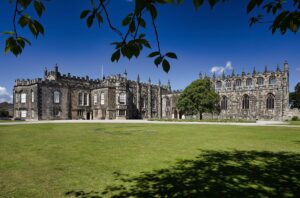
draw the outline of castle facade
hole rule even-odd
[[[87,77],[79,77],[71,76],[70,73],[62,75],[59,71],[56,65],[52,71],[45,70],[43,79],[39,78],[31,80],[16,80],[13,92],[14,100],[14,117],[18,119],[35,120],[78,119],[133,119],[166,118],[183,119],[187,116],[180,112],[176,104],[181,91],[172,91],[170,83],[163,85],[159,82],[156,84],[152,84],[150,79],[147,83],[140,82],[139,75],[135,81],[127,79],[127,73],[109,76],[94,80]],[[268,71],[267,69],[262,73],[254,71],[252,73],[236,75],[233,72],[231,76],[210,77],[216,92],[221,96],[220,104],[221,112],[217,115],[206,114],[206,117],[222,118],[227,119],[245,119],[282,120],[287,114],[289,110],[289,72],[288,63],[285,63],[282,71],[278,66],[276,71]]]

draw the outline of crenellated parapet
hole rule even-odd
[[[218,91],[222,91],[220,92],[227,91],[242,90],[267,89],[281,87],[287,84],[288,78],[288,67],[286,62],[284,68],[282,71],[278,65],[275,71],[269,71],[266,66],[265,69],[263,72],[257,72],[255,68],[254,68],[252,73],[245,73],[244,71],[239,75],[240,74],[235,75],[234,72],[230,75],[225,76],[224,74],[221,76],[216,77],[214,74],[211,80],[217,92]]]
[[[15,80],[15,86],[28,86],[40,83],[42,82],[42,79],[40,78],[36,78],[34,79],[19,79]]]

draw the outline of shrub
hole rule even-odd
[[[291,120],[294,121],[299,121],[300,120],[297,116],[293,116]]]

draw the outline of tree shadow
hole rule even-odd
[[[204,151],[193,160],[184,160],[178,161],[175,165],[168,168],[143,173],[136,177],[132,177],[125,175],[116,174],[117,180],[123,184],[117,185],[109,186],[102,192],[89,196],[89,192],[79,191],[67,192],[78,197],[112,197],[116,198],[139,197],[145,198],[150,197],[300,197],[300,154],[294,153],[282,152],[236,151]]]

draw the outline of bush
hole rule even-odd
[[[0,117],[1,117],[5,118],[9,116],[9,112],[5,110],[2,110],[1,108],[0,113]]]
[[[297,116],[293,116],[291,120],[294,121],[299,121],[300,120]]]

